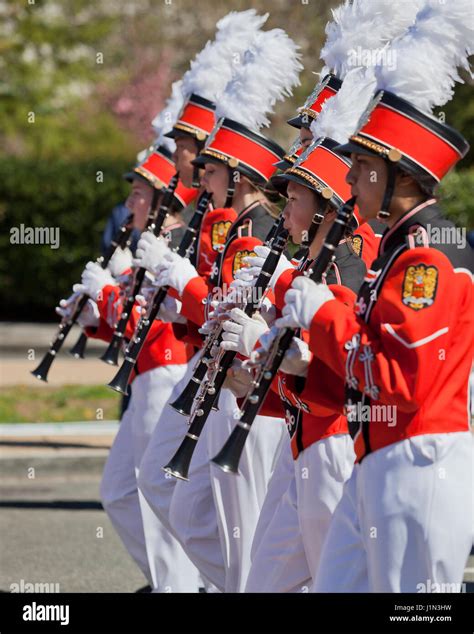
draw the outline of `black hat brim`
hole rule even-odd
[[[363,154],[371,156],[380,156],[379,154],[360,145],[350,141],[348,143],[336,145],[333,149],[335,153],[345,156],[350,157],[351,153]]]
[[[288,183],[291,181],[310,189],[316,193],[319,193],[317,189],[313,187],[310,183],[298,175],[294,174],[284,173],[286,174],[280,174],[272,177],[270,181],[273,186],[282,196],[287,197],[287,193]]]
[[[303,128],[310,129],[310,128],[312,121],[313,120],[308,117],[304,117],[300,114],[296,115],[298,116],[293,117],[288,120],[287,121],[288,124],[293,127],[299,129]]]

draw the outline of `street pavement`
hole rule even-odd
[[[2,436],[0,443],[0,591],[11,592],[12,584],[39,583],[59,584],[59,592],[133,592],[147,582],[122,545],[100,503],[99,485],[102,468],[114,435],[76,436],[23,437]]]

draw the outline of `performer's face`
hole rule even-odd
[[[223,207],[226,201],[229,182],[229,172],[227,166],[222,163],[209,162],[205,164],[204,174],[201,179],[201,183],[205,188],[207,192],[211,193],[214,205],[217,208]]]
[[[307,148],[311,143],[313,139],[313,136],[311,130],[304,127],[303,127],[301,128],[300,129],[300,135],[299,133],[301,143],[302,143],[303,148]]]
[[[292,241],[296,244],[300,244],[308,238],[308,231],[314,214],[318,211],[319,203],[317,195],[309,188],[290,180],[287,191],[288,201],[283,212],[285,220],[283,227],[289,231]]]
[[[192,187],[193,179],[193,174],[194,168],[191,162],[198,156],[198,149],[196,141],[190,136],[187,135],[176,138],[176,149],[173,155],[173,158],[182,183],[186,187]]]
[[[145,226],[152,199],[153,189],[151,185],[148,185],[143,181],[135,179],[132,184],[132,189],[125,203],[128,209],[134,214],[133,227],[139,230],[143,230]]]
[[[361,216],[367,220],[375,218],[380,210],[385,190],[387,179],[387,169],[384,159],[374,156],[364,154],[352,153],[351,155],[352,165],[346,177],[346,181],[351,187],[351,194],[356,197],[356,201],[360,211]]]

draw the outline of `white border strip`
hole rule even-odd
[[[390,334],[407,348],[411,349],[419,347],[433,340],[449,331],[449,327],[445,327],[426,337],[415,342],[411,343],[408,342],[395,332],[391,324],[385,323],[381,325],[386,329],[386,331]]]

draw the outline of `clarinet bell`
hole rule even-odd
[[[118,362],[120,347],[113,338],[109,345],[103,354],[100,358],[101,360],[110,365],[118,366]]]
[[[84,359],[85,357],[84,353],[87,345],[87,337],[85,333],[81,333],[81,334],[74,346],[70,349],[69,353],[76,359]]]
[[[219,452],[211,461],[213,463],[227,473],[239,474],[239,463],[249,430],[244,428],[238,423],[237,423],[228,439]]]
[[[31,374],[41,381],[47,382],[47,376],[50,368],[55,358],[55,354],[53,354],[49,350],[35,370],[31,371]]]
[[[162,470],[176,478],[186,481],[189,481],[189,469],[192,457],[195,447],[197,441],[197,437],[193,437],[188,433],[184,438],[180,446],[167,465],[163,466]]]
[[[124,362],[112,380],[108,383],[108,387],[124,395],[128,395],[128,388],[130,376],[132,372],[133,368],[133,364],[126,360]]]

